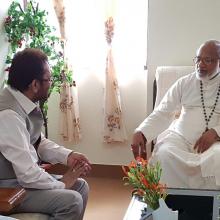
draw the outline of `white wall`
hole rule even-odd
[[[147,108],[148,114],[152,109],[152,96],[150,95],[152,91],[152,84],[154,77],[156,67],[163,65],[193,65],[192,59],[195,55],[195,52],[199,45],[206,40],[211,39],[216,39],[220,40],[219,15],[220,7],[220,0],[149,0],[148,37],[148,78],[147,89],[148,93],[147,100]]]
[[[102,138],[103,114],[103,100],[104,98],[103,81],[95,77],[95,75],[87,75],[83,81],[78,82],[79,103],[81,124],[83,137],[81,142],[76,147],[71,144],[65,144],[60,141],[60,137],[58,135],[58,101],[59,99],[58,94],[52,96],[49,101],[49,138],[74,150],[79,151],[87,155],[91,162],[95,164],[126,164],[133,158],[129,147],[133,131],[146,115],[146,77],[147,79],[146,71],[137,72],[134,81],[130,82],[126,85],[122,85],[120,89],[125,124],[129,140],[125,143],[121,144],[104,144]],[[0,55],[2,59],[0,59],[0,70],[2,75],[8,49],[8,45],[3,26],[3,22],[7,14],[7,10],[12,0],[4,0],[4,4],[0,7]]]
[[[156,67],[162,65],[192,65],[192,60],[196,49],[203,41],[211,38],[220,39],[219,16],[220,4],[220,0],[149,0],[149,15],[148,38],[148,77],[146,77],[146,73],[137,73],[137,78],[127,87],[122,87],[121,92],[126,125],[130,139],[134,128],[141,122],[147,112],[150,113],[152,109],[152,85]],[[102,143],[102,114],[103,92],[103,84],[96,78],[91,79],[89,75],[85,81],[78,84],[79,96],[80,113],[83,136],[82,142],[76,146],[69,145],[70,148],[86,154],[90,159],[92,163],[101,164],[127,164],[132,158],[129,146],[129,141],[125,144],[106,145]],[[58,111],[57,113],[58,98],[54,96],[50,99],[49,108],[49,134],[50,138],[60,142],[57,134],[58,128]],[[3,59],[4,51],[1,49],[4,44],[2,32],[0,34],[0,55]],[[1,20],[3,7],[1,6],[0,18]],[[148,78],[147,87],[146,84],[146,78]]]
[[[130,143],[131,135],[136,126],[142,121],[146,114],[146,73],[137,73],[137,79],[125,87],[121,87],[122,106],[125,120],[125,124],[130,140],[123,144],[107,144],[103,143],[102,135],[103,117],[103,83],[98,79],[93,76],[92,80],[89,76],[82,82],[78,83],[79,105],[81,125],[83,136],[82,141],[76,146],[68,144],[70,148],[83,153],[88,156],[92,163],[97,164],[112,164],[116,165],[121,164],[128,164],[132,159],[132,155],[130,149]],[[49,105],[49,137],[61,144],[58,135],[57,137],[58,125],[58,121],[57,117],[58,113],[58,95],[51,97]]]

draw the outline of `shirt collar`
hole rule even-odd
[[[213,84],[219,82],[220,80],[220,73],[217,73],[219,74],[215,74],[217,75],[215,76],[207,82],[210,84]]]
[[[27,97],[22,93],[21,92],[17,90],[12,88],[12,87],[9,86],[5,88],[11,93],[21,106],[27,114],[28,114],[34,110],[37,106],[34,102],[33,102]]]

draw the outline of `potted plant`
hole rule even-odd
[[[64,42],[60,38],[55,35],[55,27],[48,25],[47,18],[48,12],[39,9],[39,4],[32,0],[26,4],[25,10],[21,6],[17,1],[13,1],[8,10],[8,14],[5,19],[4,26],[7,37],[7,39],[10,44],[9,52],[6,59],[6,63],[7,67],[4,71],[8,71],[10,67],[12,59],[15,53],[25,48],[38,48],[42,50],[48,57],[49,63],[51,67],[52,76],[53,80],[49,94],[53,92],[59,92],[62,81],[66,80],[72,84],[72,71],[68,70],[64,57],[63,51],[64,49]],[[48,137],[47,121],[47,117],[48,105],[47,101],[39,103],[41,108],[44,116],[45,136]]]
[[[152,214],[154,220],[178,220],[178,212],[170,210],[166,205],[164,201],[166,197],[166,185],[160,184],[160,180],[162,172],[162,169],[159,163],[157,163],[154,165],[148,163],[148,161],[138,156],[135,161],[133,161],[127,166],[122,166],[123,170],[126,176],[122,179],[125,181],[125,185],[130,185],[133,189],[133,195],[139,196],[147,205],[147,210],[146,214],[144,213],[146,210],[143,210],[143,215],[142,219],[148,219],[143,216],[149,216],[149,214]]]

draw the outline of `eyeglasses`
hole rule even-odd
[[[47,79],[39,79],[39,81],[46,82],[50,82],[51,83],[55,80],[53,79],[55,78],[51,77]]]
[[[218,60],[220,59],[218,58],[204,57],[204,58],[197,56],[193,58],[194,63],[197,64],[201,62],[202,62],[206,65],[210,65],[214,63]]]

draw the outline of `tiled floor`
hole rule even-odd
[[[114,178],[110,179],[109,178],[89,177],[87,180],[90,186],[90,191],[88,203],[84,218],[84,220],[122,220],[131,199],[131,192],[129,187],[124,185],[123,179],[117,178],[119,179]]]

